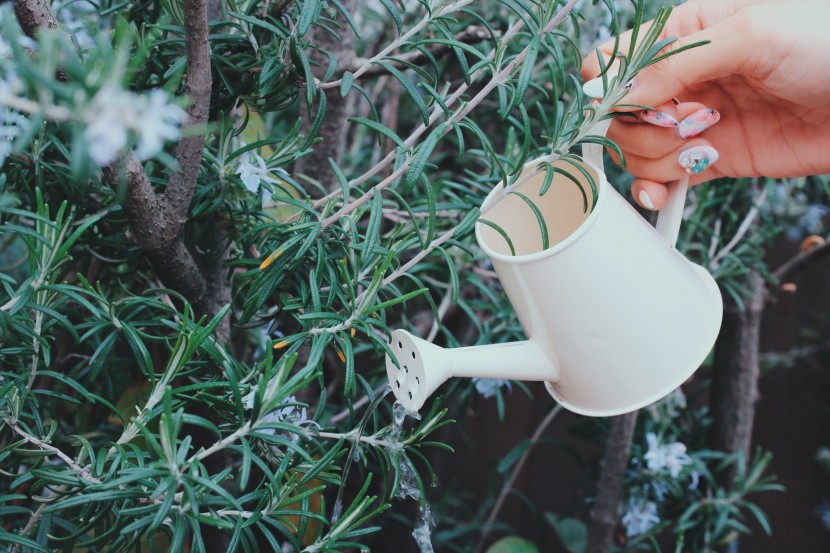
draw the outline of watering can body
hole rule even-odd
[[[486,223],[479,220],[474,231],[479,245],[489,257],[527,335],[528,341],[445,350],[399,329],[390,336],[386,367],[393,393],[405,408],[416,411],[448,377],[477,377],[544,381],[553,398],[570,410],[584,415],[611,416],[632,411],[654,402],[678,387],[704,362],[719,332],[724,306],[715,280],[702,268],[690,262],[673,247],[681,220],[687,180],[670,189],[668,207],[661,212],[656,229],[643,219],[607,181],[602,169],[602,147],[591,145],[585,148],[585,161],[561,160],[540,171],[537,161],[526,164],[514,194],[504,194],[501,185],[492,191],[481,206]],[[545,193],[546,170],[555,172]],[[586,174],[592,174],[596,195]]]
[[[531,207],[518,195],[503,196],[501,186],[492,191],[482,206],[495,202],[485,217],[502,228],[511,239],[516,256],[500,233],[481,222],[475,227],[478,244],[489,257],[529,339],[545,352],[555,373],[545,384],[555,399],[570,410],[586,415],[607,416],[628,412],[654,402],[678,387],[703,363],[717,337],[722,317],[722,299],[714,279],[702,268],[689,262],[666,237],[645,221],[606,180],[604,173],[586,161],[580,165],[593,175],[597,190],[597,202],[588,212],[575,208],[586,201],[576,184],[558,174],[547,193],[538,196],[546,176],[542,170],[522,184],[517,191],[532,199],[545,219],[551,245],[543,250],[541,227]],[[590,181],[568,161],[554,164],[579,179],[590,200]]]

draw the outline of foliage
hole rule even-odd
[[[21,551],[84,548],[90,551],[245,550],[343,551],[367,543],[393,512],[395,497],[416,497],[425,508],[427,485],[437,481],[426,450],[447,445],[436,433],[475,396],[474,384],[453,382],[418,423],[405,430],[385,403],[383,357],[390,328],[413,327],[451,346],[520,338],[522,329],[470,235],[483,199],[500,182],[508,194],[521,184],[524,165],[553,174],[550,163],[561,158],[576,166],[580,144],[615,145],[589,132],[626,93],[623,84],[656,59],[671,40],[657,40],[664,10],[637,50],[623,53],[621,71],[602,104],[589,105],[574,74],[582,54],[580,25],[598,12],[617,35],[617,5],[611,1],[584,3],[580,13],[571,2],[436,0],[382,1],[351,10],[338,0],[228,1],[222,20],[210,23],[212,87],[208,125],[181,127],[182,138],[205,132],[207,138],[181,239],[202,266],[224,259],[220,274],[232,288],[224,307],[207,312],[165,282],[136,242],[129,182],[111,183],[99,171],[134,147],[152,188],[160,193],[182,164],[174,148],[184,114],[187,64],[186,17],[179,2],[114,2],[57,4],[62,29],[27,40],[8,7],[0,7],[0,160],[0,419],[0,543]],[[743,529],[734,509],[754,509],[743,497],[764,488],[762,455],[740,481],[707,504],[702,494],[670,489],[692,502],[674,528],[689,544],[715,529]],[[330,181],[314,182],[292,171],[296,160],[312,155],[335,94],[353,103],[348,125],[349,149],[330,163]],[[316,57],[318,33],[356,33],[360,56],[352,67],[340,67],[334,54]],[[719,260],[723,279],[741,274],[758,245],[750,242]],[[714,187],[700,189],[696,206],[729,214],[722,233],[740,223]],[[728,460],[699,450],[694,465],[714,487],[714,469]],[[469,550],[468,535],[433,535],[446,548]],[[455,38],[470,25],[483,27],[490,38],[472,44]],[[641,2],[620,11],[638,27],[645,16]],[[688,235],[687,250],[705,258],[698,235]],[[440,324],[453,304],[462,323]],[[219,327],[230,319],[232,334],[218,339]],[[400,100],[394,121],[385,108]],[[410,62],[407,53],[423,53],[422,63]]]

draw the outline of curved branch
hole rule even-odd
[[[204,127],[208,121],[212,83],[208,37],[207,5],[205,0],[184,0],[184,24],[187,64],[187,70],[185,91],[192,102],[188,110],[188,117],[182,129],[185,135],[190,131],[195,133],[180,140],[176,149],[175,156],[180,169],[172,175],[164,194],[165,205],[174,219],[168,223],[178,226],[184,225],[200,169],[205,140]]]

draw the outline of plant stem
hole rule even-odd
[[[72,469],[78,472],[80,477],[89,482],[98,484],[101,481],[90,475],[86,469],[82,467],[71,457],[59,449],[44,442],[40,439],[28,433],[20,427],[17,421],[4,417],[4,421],[12,430],[23,438],[26,442],[31,444],[44,451],[48,451],[62,460],[68,466]]]
[[[505,501],[516,480],[524,467],[534,447],[538,442],[542,435],[562,409],[561,405],[557,404],[540,423],[530,438],[528,447],[514,466],[508,479],[504,484],[486,522],[485,523],[475,551],[480,552],[490,534],[493,525],[504,504]]]

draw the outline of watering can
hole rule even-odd
[[[546,176],[536,160],[524,166],[523,176],[536,171],[515,189],[533,202],[544,220],[550,239],[544,249],[538,216],[519,194],[504,194],[499,184],[481,204],[488,220],[502,228],[512,242],[513,250],[499,231],[479,221],[475,228],[476,241],[489,258],[527,336],[527,341],[445,349],[402,330],[393,331],[388,345],[395,356],[386,355],[387,376],[397,400],[409,411],[417,411],[434,391],[451,376],[543,381],[553,398],[570,411],[589,416],[611,416],[633,411],[656,401],[683,384],[705,360],[719,332],[723,309],[721,294],[712,276],[675,249],[689,179],[670,184],[667,203],[653,228],[606,180],[602,161],[603,146],[587,143],[583,148],[582,168],[593,176],[597,191],[596,203],[585,212],[583,193],[570,178],[555,171],[549,190],[540,195]],[[590,194],[590,181],[570,163],[559,160],[551,165],[569,173]],[[609,120],[597,124],[593,132],[604,136]]]

